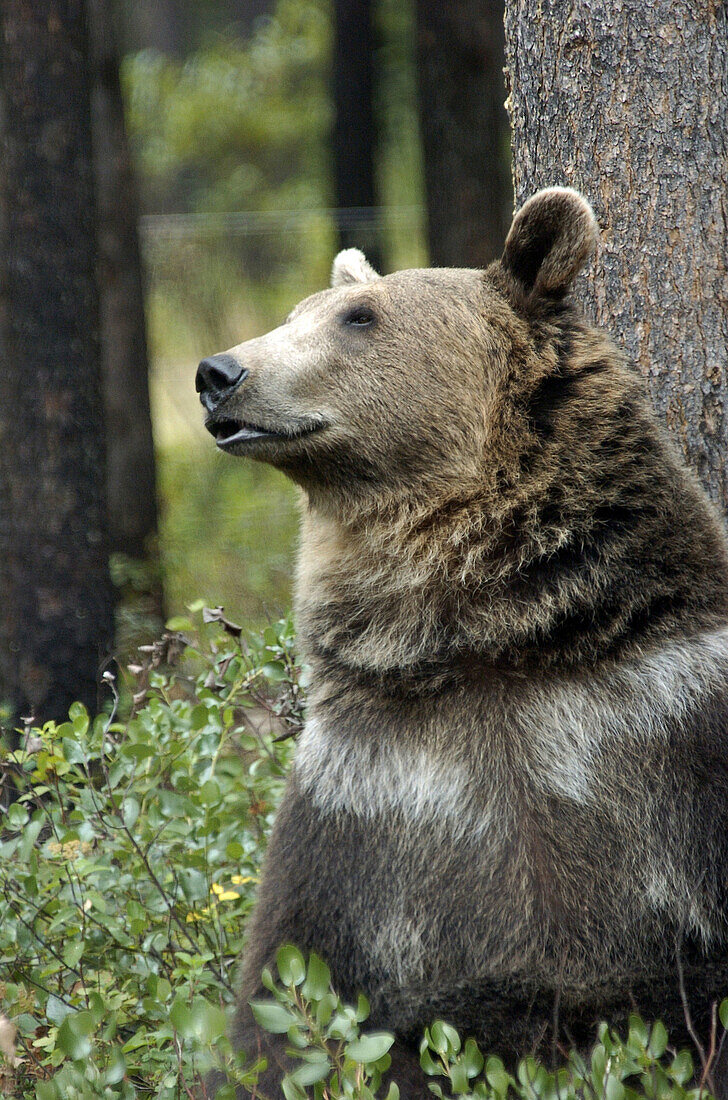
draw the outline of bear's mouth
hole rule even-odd
[[[208,418],[205,425],[207,429],[215,438],[217,446],[223,450],[232,449],[238,445],[259,440],[274,440],[287,441],[297,439],[320,429],[324,425],[320,423],[307,423],[280,430],[269,429],[258,425],[231,418],[222,417],[220,418]]]

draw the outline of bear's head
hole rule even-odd
[[[524,446],[518,412],[558,364],[557,340],[547,340],[573,280],[594,251],[598,229],[590,205],[574,190],[552,187],[533,196],[515,216],[501,259],[484,271],[460,269],[405,270],[381,278],[355,248],[341,252],[334,262],[331,288],[303,300],[278,329],[201,362],[196,383],[207,414],[206,425],[222,451],[269,462],[287,473],[311,494],[352,498],[444,494],[480,483],[498,466],[502,473],[509,446],[514,454]]]

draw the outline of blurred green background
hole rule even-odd
[[[209,18],[200,19],[194,47],[178,57],[152,49],[126,49],[121,68],[127,126],[137,169],[142,209],[141,235],[146,274],[152,405],[160,502],[160,546],[168,615],[176,614],[198,596],[254,627],[272,620],[289,608],[297,523],[297,490],[269,467],[221,455],[204,429],[193,381],[198,360],[263,332],[281,322],[294,303],[326,285],[337,244],[333,215],[331,64],[332,10],[326,0],[279,0],[246,29]],[[382,204],[356,237],[364,251],[377,235],[387,270],[427,264],[421,149],[417,123],[412,4],[406,0],[378,0],[378,187]]]

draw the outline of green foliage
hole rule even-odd
[[[296,206],[317,206],[328,187],[326,139],[330,125],[330,105],[327,92],[327,71],[330,48],[330,23],[325,0],[279,0],[273,18],[260,21],[250,41],[220,38],[180,61],[148,50],[126,58],[123,68],[128,130],[137,156],[148,209],[183,209],[205,211],[256,210]]]
[[[189,591],[197,592],[208,602],[223,602],[233,616],[254,628],[260,628],[290,607],[294,550],[298,521],[295,487],[282,474],[261,463],[238,461],[219,455],[210,436],[199,446],[169,446],[160,451],[158,464],[160,488],[166,505],[160,518],[160,540],[167,604],[172,612],[183,608]]]
[[[286,1100],[306,1100],[307,1095],[319,1100],[338,1100],[345,1097],[360,1100],[372,1100],[376,1094],[389,1100],[398,1100],[399,1090],[394,1082],[384,1089],[381,1080],[391,1064],[389,1052],[395,1036],[384,1032],[361,1032],[361,1025],[369,1016],[369,1005],[365,997],[360,996],[356,1007],[345,1005],[333,989],[328,966],[313,952],[307,963],[297,948],[287,944],[278,951],[276,963],[280,981],[275,981],[269,970],[263,971],[263,983],[272,995],[272,1000],[253,1002],[252,1009],[258,1025],[274,1035],[286,1035],[288,1054],[301,1063],[284,1079],[283,1090]]]
[[[475,1096],[482,1100],[581,1100],[585,1098],[613,1100],[707,1100],[706,1088],[693,1086],[694,1068],[689,1052],[668,1051],[668,1034],[659,1020],[650,1031],[638,1016],[632,1016],[625,1041],[605,1023],[600,1026],[598,1040],[588,1061],[572,1050],[565,1065],[552,1073],[530,1055],[519,1063],[515,1077],[508,1073],[502,1061],[496,1056],[484,1058],[476,1043],[470,1038],[463,1045],[457,1031],[439,1020],[426,1030],[420,1048],[421,1067],[430,1077],[445,1078],[446,1085],[434,1080],[429,1087],[436,1097]]]
[[[650,1030],[638,1016],[631,1016],[626,1040],[602,1023],[597,1042],[588,1061],[573,1051],[559,1070],[552,1073],[531,1056],[522,1059],[514,1077],[495,1054],[485,1058],[473,1038],[463,1041],[455,1028],[439,1020],[426,1029],[420,1047],[420,1066],[431,1079],[429,1087],[436,1098],[468,1096],[486,1100],[709,1100],[705,1080],[696,1086],[693,1062],[689,1052],[670,1050],[666,1028],[658,1021]],[[373,1095],[398,1100],[397,1086],[382,1080],[392,1062],[389,1053],[395,1036],[384,1032],[363,1033],[360,1027],[370,1014],[366,998],[360,997],[356,1008],[343,1004],[331,986],[327,965],[312,952],[308,962],[294,946],[281,947],[276,958],[279,982],[266,970],[262,980],[273,999],[252,1005],[258,1025],[275,1035],[286,1035],[288,1055],[302,1063],[284,1081],[283,1090],[287,1100],[303,1100],[311,1087],[315,1099],[347,1097],[357,1100],[372,1100]],[[722,1003],[719,1014],[723,1027],[728,1022],[728,1000]]]
[[[71,708],[68,721],[32,731],[22,750],[3,752],[3,776],[18,794],[0,828],[0,1005],[19,1032],[16,1095],[45,1097],[154,1095],[171,1098],[200,1079],[213,1050],[225,1051],[226,1010],[234,999],[232,970],[240,954],[242,933],[290,753],[289,735],[301,726],[301,672],[293,657],[291,623],[283,622],[247,642],[220,612],[206,610],[197,633],[185,618],[176,619],[161,644],[147,647],[135,672],[132,715],[125,721],[102,715],[92,721],[80,704]]]

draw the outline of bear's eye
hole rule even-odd
[[[375,316],[372,310],[367,307],[360,306],[354,308],[343,317],[344,324],[360,327],[365,327],[370,325],[375,321]]]

